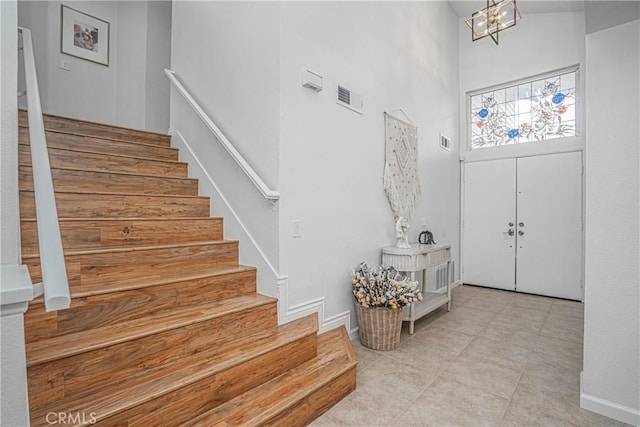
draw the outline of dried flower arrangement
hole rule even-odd
[[[393,309],[403,307],[412,302],[422,300],[422,295],[417,281],[411,281],[392,267],[388,268],[379,267],[378,269],[369,267],[366,263],[362,262],[352,270],[352,279],[353,293],[356,303],[361,305],[366,308],[373,307],[384,307]]]

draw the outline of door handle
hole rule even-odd
[[[524,231],[520,230],[518,231],[518,235],[523,236],[525,234]]]
[[[510,236],[514,236],[514,231],[513,229],[509,229],[506,231],[502,233],[504,234],[508,234]]]

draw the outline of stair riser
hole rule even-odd
[[[24,318],[27,343],[104,326],[118,322],[123,322],[200,303],[204,301],[217,301],[233,297],[253,294],[256,289],[256,270],[250,270],[236,273],[208,277],[200,279],[173,283],[113,293],[95,295],[73,299],[70,309],[58,311],[46,312],[40,300],[31,304]]]
[[[314,334],[279,348],[267,354],[236,366],[200,381],[166,394],[158,398],[103,420],[98,425],[117,425],[146,427],[152,425],[161,425],[165,427],[178,426],[194,417],[194,415],[212,409],[229,400],[313,358],[317,353],[317,340]]]
[[[91,135],[137,142],[144,142],[157,145],[170,146],[170,137],[166,135],[155,134],[137,130],[120,128],[114,128],[108,125],[80,121],[73,119],[43,115],[45,129],[65,131]],[[27,128],[28,122],[26,112],[20,110],[19,115],[19,125]]]
[[[115,288],[124,284],[131,284],[140,280],[161,279],[166,274],[182,271],[194,274],[215,266],[238,266],[238,247],[236,241],[211,244],[141,250],[83,254],[65,256],[66,268],[70,287],[82,290],[82,286],[104,284],[104,289]],[[33,282],[42,281],[39,258],[23,258],[23,263],[27,265]]]
[[[279,414],[268,421],[257,425],[262,426],[306,426],[356,389],[356,368],[354,367],[329,383],[306,397],[303,401],[284,412]],[[252,426],[255,424],[243,424],[244,427]]]
[[[249,333],[264,329],[266,324],[274,326],[276,315],[275,302],[243,311],[178,328],[69,357],[30,367],[28,373],[30,404],[32,411],[37,411],[39,407],[49,404],[60,398],[71,399],[93,388],[108,390],[136,374],[156,368],[167,367],[173,364],[177,368],[182,367],[181,362],[185,358],[237,340],[238,331]]]
[[[60,221],[60,227],[64,250],[80,250],[90,248],[107,248],[112,247],[160,245],[202,241],[223,240],[223,229],[222,219],[216,218],[190,219],[181,219],[177,218],[170,220],[116,220],[94,221],[90,220],[76,221]],[[36,221],[22,221],[21,225],[22,251],[23,256],[39,253]]]
[[[52,148],[85,151],[89,151],[106,154],[115,154],[142,157],[167,160],[178,160],[178,151],[172,148],[153,145],[114,140],[54,132],[46,131],[47,147]],[[29,132],[27,128],[20,127],[19,140],[21,144],[29,145]]]
[[[117,172],[134,174],[138,174],[142,172],[146,175],[156,176],[185,178],[187,175],[188,164],[184,163],[165,161],[123,156],[116,156],[93,153],[89,153],[52,148],[48,149],[51,168],[62,168],[110,172]],[[19,164],[23,166],[31,166],[30,147],[25,145],[19,144]]]
[[[60,169],[52,169],[52,177],[56,191],[112,192],[117,193],[148,194],[159,194],[193,196],[198,196],[198,184],[197,180],[182,178],[167,178],[151,176],[135,175]],[[20,191],[33,191],[32,170],[30,166],[20,166],[19,174]]]
[[[106,194],[76,193],[56,193],[57,210],[59,218],[106,218],[113,217],[136,218],[171,217],[208,217],[210,212],[209,197],[192,197],[170,196]],[[20,191],[20,212],[22,218],[35,218],[35,205],[33,192]]]

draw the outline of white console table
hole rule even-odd
[[[425,315],[446,304],[449,312],[451,303],[451,289],[452,267],[451,248],[449,244],[431,245],[412,243],[409,249],[400,249],[394,246],[382,248],[382,266],[387,267],[394,267],[397,271],[410,274],[411,280],[416,280],[416,273],[422,272],[423,278],[421,286],[423,300],[410,304],[404,308],[403,321],[410,321],[410,327],[409,333],[413,334],[415,321]]]

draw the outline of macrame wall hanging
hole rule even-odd
[[[383,186],[386,195],[389,201],[396,225],[397,248],[409,248],[407,233],[409,222],[413,219],[418,201],[422,193],[421,179],[417,165],[417,128],[409,122],[401,120],[385,112],[385,162]]]

